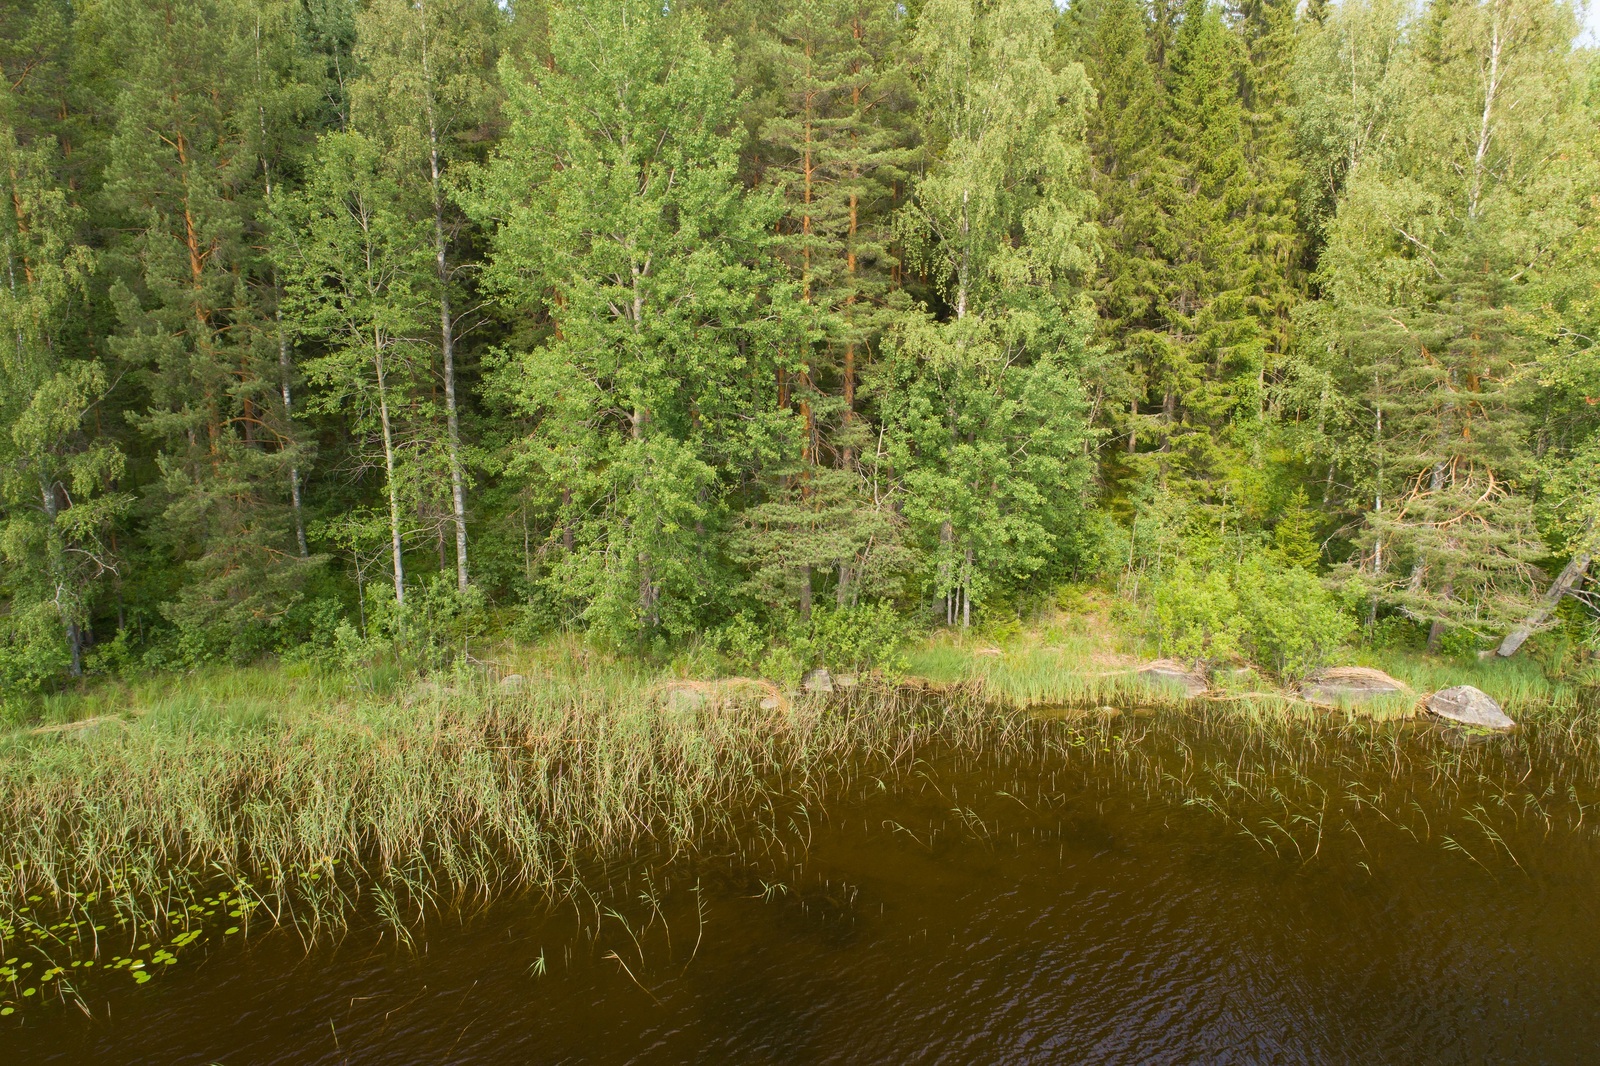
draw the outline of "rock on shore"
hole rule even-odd
[[[1506,730],[1514,728],[1517,724],[1505,714],[1497,702],[1485,692],[1470,685],[1461,685],[1438,691],[1427,698],[1426,707],[1429,712],[1444,719],[1476,728]]]
[[[818,667],[806,673],[802,679],[802,687],[805,692],[831,694],[834,690],[834,680],[827,667]]]
[[[1362,667],[1337,667],[1320,671],[1302,684],[1299,695],[1308,702],[1330,706],[1363,703],[1380,697],[1405,695],[1410,690],[1403,683],[1379,670]]]
[[[1150,662],[1139,669],[1137,673],[1138,678],[1148,683],[1168,687],[1182,687],[1186,697],[1192,699],[1204,694],[1210,687],[1206,678],[1180,662],[1168,659],[1162,659]]]

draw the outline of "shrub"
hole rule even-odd
[[[1237,600],[1225,576],[1216,570],[1199,575],[1187,561],[1183,561],[1168,575],[1156,583],[1151,594],[1154,634],[1162,653],[1185,659],[1226,659],[1237,652],[1237,634],[1236,630]]]
[[[769,633],[747,612],[741,611],[728,621],[706,633],[706,642],[726,659],[735,670],[749,670],[758,665],[769,642]]]
[[[1200,573],[1187,561],[1180,562],[1169,575],[1155,582],[1150,595],[1149,625],[1162,652],[1181,659],[1220,661],[1241,653],[1287,678],[1298,678],[1325,664],[1354,628],[1354,619],[1313,573],[1269,555],[1226,568],[1216,567]]]
[[[59,614],[50,602],[32,604],[11,604],[8,609],[0,606],[0,693],[38,690],[48,682],[65,675],[68,663],[67,645]]]
[[[1322,666],[1356,627],[1353,619],[1314,574],[1297,566],[1279,566],[1254,561],[1238,567],[1234,579],[1240,611],[1238,619],[1242,645],[1255,661],[1269,666],[1285,678],[1299,678]]]
[[[814,609],[804,639],[794,642],[806,652],[805,658],[814,663],[825,663],[835,669],[865,669],[889,662],[906,638],[905,624],[893,605],[888,603],[867,603],[848,607],[823,606]]]

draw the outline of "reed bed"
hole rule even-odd
[[[1489,873],[1557,861],[1564,846],[1592,847],[1596,805],[1600,803],[1600,712],[1589,706],[1564,722],[1539,717],[1512,735],[1476,735],[1431,722],[1377,722],[1360,718],[1289,719],[1267,713],[1251,719],[1210,707],[1179,718],[1166,717],[1126,731],[1110,746],[1120,773],[1142,784],[1152,799],[1203,810],[1235,827],[1239,836],[1275,858],[1303,865],[1327,861],[1331,852],[1371,874],[1384,862],[1419,846],[1453,852]]]
[[[1477,857],[1500,815],[1554,818],[1579,826],[1600,797],[1600,707],[1584,691],[1551,685],[1525,668],[1491,663],[1477,670],[1413,661],[1377,663],[1419,690],[1471,682],[1498,697],[1526,728],[1488,743],[1460,743],[1445,732],[1318,709],[1270,687],[1196,702],[1138,679],[1135,660],[1092,633],[1056,633],[999,647],[978,641],[936,640],[910,652],[910,679],[866,678],[829,696],[796,696],[751,679],[696,680],[665,676],[565,641],[409,684],[278,668],[197,673],[178,684],[110,688],[0,740],[0,958],[32,952],[39,964],[29,973],[0,964],[2,1013],[49,974],[64,991],[73,966],[121,966],[138,981],[194,943],[246,931],[253,920],[293,928],[310,944],[372,918],[406,941],[430,914],[467,911],[520,892],[572,898],[597,866],[638,854],[669,855],[733,840],[741,855],[760,812],[819,805],[939,748],[1036,767],[1059,755],[1083,772],[1142,784],[1154,800],[1208,810],[1278,857],[1316,855],[1330,818],[1368,835],[1367,810],[1411,834],[1435,832],[1423,811],[1448,789],[1476,827],[1441,834]]]
[[[12,736],[0,750],[0,841],[0,932],[14,937],[29,928],[82,939],[116,922],[129,940],[176,938],[219,904],[238,923],[267,915],[313,939],[345,928],[365,908],[401,934],[433,909],[472,907],[516,891],[556,889],[586,855],[624,852],[646,840],[655,848],[690,848],[768,793],[803,794],[839,765],[871,753],[890,754],[923,735],[974,741],[1004,724],[969,687],[929,695],[869,681],[828,701],[776,696],[758,682],[661,680],[624,667],[542,671],[511,688],[483,675],[419,684],[392,698],[345,697],[312,709],[301,696],[217,703],[180,693],[131,719],[107,718]]]

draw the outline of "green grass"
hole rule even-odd
[[[1156,656],[1155,650],[1116,627],[1103,610],[1091,610],[1073,619],[1057,618],[1039,628],[1006,634],[998,639],[940,631],[907,652],[908,672],[939,684],[978,684],[987,697],[1017,708],[1042,706],[1139,705],[1176,706],[1188,702],[1177,692],[1150,686],[1135,675],[1139,664]],[[1413,651],[1386,649],[1350,649],[1336,659],[1336,665],[1362,665],[1382,670],[1412,688],[1412,695],[1373,702],[1360,708],[1362,716],[1381,719],[1410,716],[1420,698],[1440,689],[1463,684],[1482,688],[1519,721],[1566,724],[1600,710],[1600,686],[1568,678],[1551,678],[1540,663],[1529,656],[1484,660],[1431,656]],[[1263,671],[1252,669],[1237,680],[1216,677],[1209,701],[1232,707],[1244,716],[1328,714],[1299,700],[1294,685],[1283,686]]]
[[[108,689],[0,741],[0,934],[13,948],[20,937],[76,957],[95,954],[99,937],[170,944],[201,927],[218,936],[266,916],[316,939],[364,913],[382,918],[402,940],[428,912],[470,908],[518,891],[569,892],[581,863],[648,842],[669,849],[702,844],[767,794],[807,795],[863,753],[896,753],[914,736],[978,737],[1000,722],[986,704],[954,694],[932,699],[868,681],[830,701],[791,698],[760,682],[667,678],[564,641],[378,694],[355,682],[292,669],[223,670]],[[497,680],[513,671],[525,679],[514,691]]]
[[[573,637],[499,650],[443,676],[407,679],[381,667],[342,675],[299,665],[223,668],[110,684],[30,704],[30,721],[0,738],[0,941],[81,960],[101,953],[100,936],[182,950],[197,938],[231,935],[266,917],[316,939],[364,915],[381,919],[402,940],[430,912],[474,907],[515,892],[571,893],[583,863],[637,847],[695,848],[733,828],[732,819],[777,795],[821,796],[830,780],[871,758],[894,760],[931,738],[982,746],[1016,735],[1031,719],[1103,708],[1177,708],[1271,743],[1302,722],[1315,730],[1355,728],[1355,718],[1310,706],[1258,674],[1241,677],[1204,702],[1148,687],[1134,673],[1148,652],[1093,607],[1022,631],[934,634],[904,651],[905,679],[866,679],[828,699],[804,697],[752,679],[693,678],[601,653]],[[1423,694],[1446,685],[1473,684],[1496,696],[1559,759],[1595,760],[1600,720],[1591,689],[1549,679],[1533,660],[1458,662],[1399,652],[1364,652],[1345,661],[1382,668]],[[160,961],[125,947],[112,959],[137,976]],[[1410,697],[1387,713],[1410,713]]]

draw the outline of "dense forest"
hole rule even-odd
[[[1557,0],[1076,0],[1060,10],[1047,0],[687,0],[0,0],[0,691],[39,691],[79,676],[281,656],[450,655],[475,634],[582,630],[611,645],[660,653],[696,640],[748,659],[774,641],[879,641],[897,625],[1000,625],[1077,582],[1113,588],[1166,651],[1197,659],[1242,655],[1289,674],[1351,638],[1470,653],[1529,632],[1600,650],[1588,565],[1600,538],[1600,64],[1577,41],[1578,12]]]

